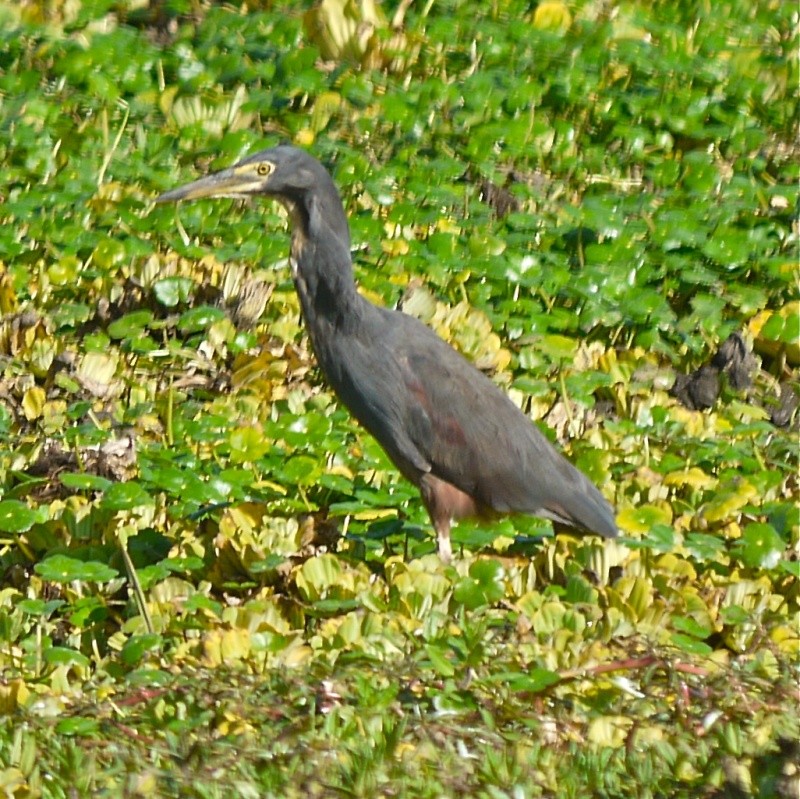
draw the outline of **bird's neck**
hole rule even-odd
[[[290,261],[294,283],[301,302],[304,319],[316,347],[318,337],[351,330],[358,321],[361,304],[365,302],[356,289],[348,246],[341,246],[341,242],[331,246],[310,238],[302,227],[295,226],[293,231]]]

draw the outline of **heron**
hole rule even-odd
[[[321,374],[355,419],[377,440],[402,475],[417,486],[435,531],[439,556],[447,563],[452,559],[451,526],[454,520],[472,517],[490,519],[509,514],[535,515],[580,532],[612,538],[618,535],[613,510],[595,485],[563,456],[508,396],[489,378],[422,322],[398,310],[377,306],[358,293],[354,277],[348,220],[337,188],[327,168],[305,151],[286,144],[258,152],[229,167],[159,195],[157,202],[222,198],[264,197],[280,202],[287,211],[291,227],[290,266],[304,321]]]

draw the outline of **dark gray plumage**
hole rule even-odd
[[[498,387],[421,322],[400,312],[374,306],[356,291],[351,260],[349,227],[337,189],[325,167],[305,152],[290,146],[280,146],[254,154],[230,168],[161,195],[158,202],[209,197],[242,197],[261,195],[278,200],[288,209],[292,223],[291,265],[305,320],[321,371],[341,401],[382,446],[404,476],[418,486],[437,533],[439,552],[443,559],[451,558],[450,520],[464,516],[521,513],[541,516],[577,529],[613,538],[618,532],[611,508],[589,479],[567,462]]]

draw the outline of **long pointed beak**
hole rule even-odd
[[[253,176],[240,174],[234,167],[217,172],[182,186],[163,193],[155,199],[157,203],[206,198],[218,198],[223,197],[239,199],[245,198],[250,196],[261,188],[262,182]]]

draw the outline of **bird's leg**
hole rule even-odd
[[[439,556],[443,563],[448,564],[452,561],[452,550],[450,536],[450,521],[448,517],[434,522],[434,526],[437,534],[437,547]]]
[[[450,528],[452,519],[463,518],[476,515],[477,507],[474,499],[453,485],[427,472],[419,481],[419,487],[423,501],[428,511],[435,530],[437,534],[437,542],[438,552],[443,562],[448,563],[452,560],[452,548],[450,538]]]

